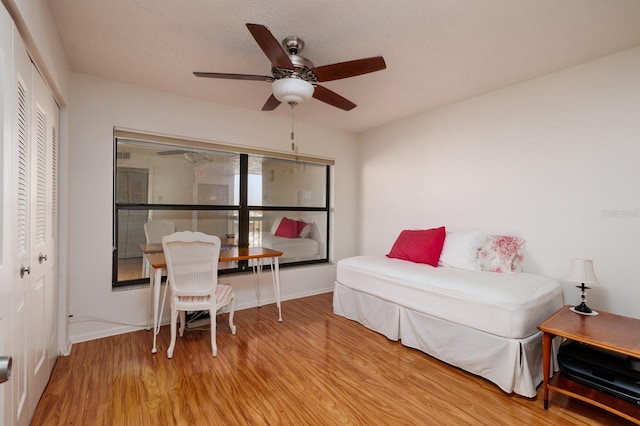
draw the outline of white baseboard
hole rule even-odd
[[[67,348],[63,351],[62,355],[69,355],[73,344],[127,333],[147,329],[147,322],[136,325],[119,325],[115,327],[104,329],[89,333],[74,335],[70,341]],[[280,300],[283,301],[292,300],[326,293],[333,292],[333,284],[330,288],[316,289],[312,291],[290,294]],[[253,308],[258,306],[257,299],[248,303],[240,304],[236,305],[236,312],[247,309]],[[270,305],[275,303],[275,297],[261,300],[260,306]],[[166,316],[160,319],[160,324],[165,325],[169,324],[168,312]],[[286,311],[283,311],[283,319],[286,315]],[[96,318],[94,321],[99,322],[102,320]],[[109,323],[109,320],[103,320],[104,323]]]

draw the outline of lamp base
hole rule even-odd
[[[586,312],[582,306],[582,304],[575,307],[571,307],[570,310],[571,311],[578,314],[588,316],[595,316],[600,314],[596,311],[591,309],[585,306],[589,311],[590,312]]]

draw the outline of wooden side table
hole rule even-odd
[[[569,310],[570,306],[566,305],[543,322],[537,328],[543,332],[543,368],[544,380],[543,384],[544,408],[548,409],[548,402],[549,390],[553,390],[604,409],[640,425],[640,407],[629,402],[576,382],[560,374],[556,374],[550,379],[551,352],[552,339],[557,336],[584,343],[608,350],[634,357],[640,358],[640,320],[632,318],[599,311],[599,316],[588,316],[577,314]]]

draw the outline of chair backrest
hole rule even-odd
[[[165,236],[161,239],[167,265],[168,282],[176,296],[195,296],[214,295],[216,290],[218,278],[218,264],[221,245],[221,241],[219,237],[198,232],[184,231]]]
[[[163,236],[171,234],[175,232],[175,227],[174,223],[166,220],[152,220],[144,224],[144,230],[146,242],[148,244],[158,244],[162,242],[162,238]]]

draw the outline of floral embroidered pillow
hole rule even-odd
[[[495,235],[487,236],[485,244],[478,253],[478,260],[482,270],[501,273],[510,273],[521,272],[524,255],[524,248],[525,240],[516,237]]]

